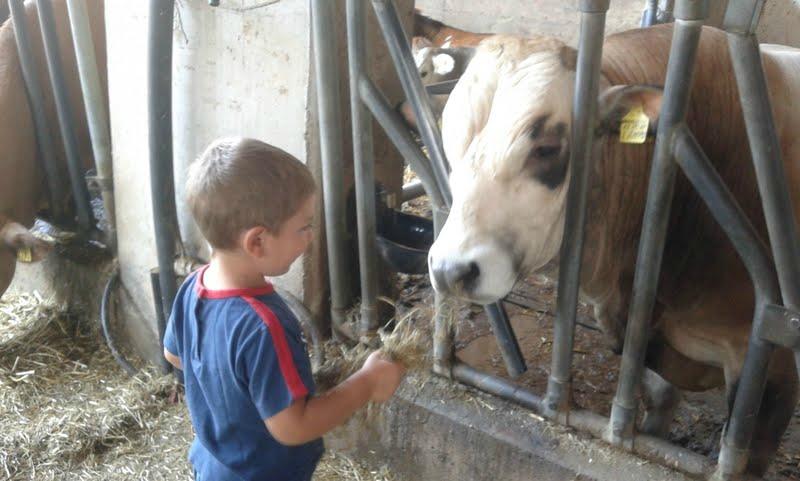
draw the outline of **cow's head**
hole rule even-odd
[[[547,38],[526,39],[498,36],[483,42],[450,97],[443,114],[443,139],[445,152],[451,166],[450,184],[453,196],[453,204],[447,221],[430,251],[429,272],[436,291],[455,294],[481,304],[497,301],[508,293],[521,273],[539,269],[556,260],[562,239],[569,174],[571,112],[575,78],[576,51],[559,41]],[[618,131],[621,119],[636,102],[647,102],[644,107],[654,126],[657,119],[656,100],[660,106],[660,90],[635,87],[607,87],[607,83],[602,86],[597,139]]]

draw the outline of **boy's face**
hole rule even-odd
[[[313,194],[303,203],[296,213],[285,222],[275,235],[265,231],[264,236],[265,252],[263,273],[269,276],[278,276],[286,273],[294,261],[306,251],[312,239],[313,228],[312,223],[314,215],[315,196]]]

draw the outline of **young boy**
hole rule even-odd
[[[213,249],[211,263],[188,277],[178,292],[164,338],[164,355],[171,364],[184,371],[186,399],[196,435],[188,456],[194,468],[197,481],[257,480],[284,481],[309,480],[324,450],[321,436],[342,423],[368,401],[382,402],[391,398],[402,377],[404,368],[373,353],[358,372],[325,394],[316,397],[309,360],[298,321],[264,277],[282,275],[307,248],[311,240],[315,185],[310,173],[304,165],[285,152],[257,140],[236,138],[215,141],[191,168],[186,188],[187,200],[196,223]]]

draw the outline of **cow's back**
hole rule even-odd
[[[697,55],[687,123],[710,159],[751,220],[766,239],[766,231],[737,90],[725,32],[704,27]],[[659,299],[667,305],[688,305],[702,292],[718,288],[723,278],[743,272],[741,264],[726,237],[686,178],[680,173],[677,180],[668,237],[663,262]],[[619,215],[610,214],[613,219],[605,233],[614,239],[603,244],[628,255],[627,264],[632,266],[635,247],[641,228],[653,143],[643,146],[619,145],[613,140],[606,147],[599,171],[606,173],[604,181],[613,187],[601,189],[606,197],[598,203],[624,210]],[[645,29],[639,29],[610,36],[604,45],[603,74],[612,85],[625,84],[664,85],[672,35],[672,25],[664,25]],[[786,88],[786,82],[798,86],[797,80],[778,75],[770,65],[772,54],[768,53],[764,56],[774,96]],[[780,111],[776,116],[779,132],[785,139],[798,124],[796,107],[791,113]],[[787,165],[797,165],[797,147],[790,151],[784,143],[784,159]],[[622,188],[626,191],[623,204],[618,193]],[[613,259],[614,252],[608,252],[603,257]],[[783,106],[791,102],[781,98]]]

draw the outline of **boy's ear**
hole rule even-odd
[[[255,257],[262,257],[267,252],[269,239],[271,236],[268,230],[264,227],[260,226],[256,226],[246,230],[241,236],[240,241],[242,249],[248,254]]]
[[[618,135],[623,118],[636,108],[641,107],[642,112],[649,118],[648,137],[655,135],[660,112],[663,95],[663,89],[655,86],[639,85],[618,85],[609,88],[600,95],[598,113],[600,134],[604,135],[613,134]]]

